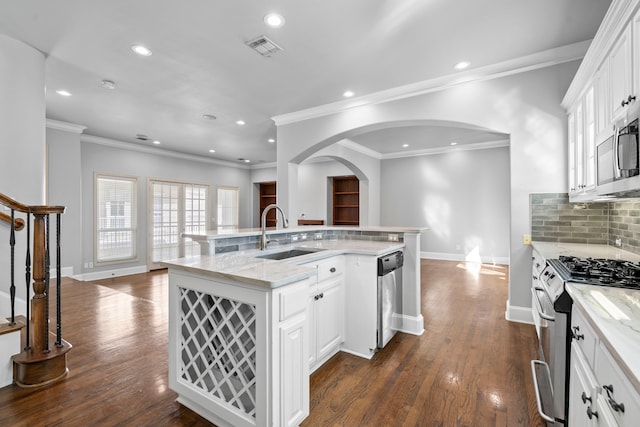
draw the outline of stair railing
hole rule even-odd
[[[26,344],[24,350],[45,354],[50,352],[49,335],[49,325],[50,257],[50,228],[49,219],[50,215],[56,215],[56,300],[55,304],[56,316],[56,333],[55,346],[62,347],[61,290],[60,233],[61,215],[65,211],[65,206],[31,206],[22,204],[0,193],[0,204],[10,209],[10,215],[0,212],[0,221],[8,222],[10,229],[10,244],[11,268],[10,287],[11,323],[15,324],[15,298],[16,294],[15,277],[15,259],[16,231],[21,230],[26,226],[26,238],[25,271],[27,309],[26,318]],[[31,228],[31,216],[33,216],[33,262],[30,248]],[[26,221],[15,217],[17,211],[26,215]],[[34,294],[32,299],[30,295],[32,287]]]

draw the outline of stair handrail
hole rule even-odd
[[[30,297],[30,288],[33,287],[34,295],[32,300],[27,302],[26,346],[23,351],[32,351],[43,354],[50,353],[48,333],[49,315],[49,302],[50,258],[49,239],[51,232],[49,222],[49,216],[53,213],[57,217],[55,234],[56,238],[57,269],[56,278],[56,347],[64,347],[61,332],[60,290],[61,279],[60,252],[60,217],[65,210],[65,206],[47,205],[27,205],[19,202],[12,198],[0,193],[0,204],[10,209],[10,215],[0,212],[0,220],[8,222],[10,226],[11,268],[11,284],[10,288],[11,304],[11,322],[15,324],[15,315],[14,311],[15,299],[14,256],[15,240],[15,231],[21,229],[26,226],[26,240],[30,241],[32,234],[33,257],[28,243],[26,249],[26,269],[25,274],[27,290],[27,301]],[[26,221],[15,217],[16,212],[26,213]],[[33,325],[33,337],[29,332]],[[32,312],[29,316],[30,308]]]

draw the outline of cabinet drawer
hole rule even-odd
[[[314,283],[308,279],[298,285],[291,285],[281,290],[277,293],[279,301],[279,321],[283,321],[296,314],[306,311],[309,289],[309,284]]]
[[[640,418],[640,397],[626,378],[618,365],[604,345],[600,342],[597,347],[595,370],[595,375],[598,381],[598,385],[602,387],[601,392],[603,398],[620,427],[624,427],[637,426]]]
[[[593,369],[594,365],[596,347],[598,340],[596,334],[588,323],[581,311],[574,306],[574,309],[571,316],[571,330],[573,337],[573,341],[579,346],[583,353],[590,368]]]
[[[330,279],[344,273],[345,265],[344,256],[336,256],[325,260],[319,261],[317,265],[318,273],[318,282],[325,280]]]

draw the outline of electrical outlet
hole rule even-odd
[[[321,233],[314,233],[314,240],[322,240],[323,238],[323,234]]]
[[[621,239],[622,238],[616,238],[615,241],[615,246],[620,247],[621,247],[622,244]]]
[[[299,238],[299,236],[297,235],[292,235],[291,238],[291,242],[297,242]]]
[[[89,262],[88,264],[88,268],[91,269],[94,267],[93,262]]]
[[[388,234],[388,241],[396,242],[400,241],[399,240],[398,234]]]
[[[89,268],[89,263],[87,262],[84,263],[84,268],[87,269]]]
[[[300,235],[300,239],[303,241],[307,240],[307,235],[308,234],[304,233]]]
[[[522,240],[522,244],[525,245],[531,245],[531,235],[527,234],[524,234]]]

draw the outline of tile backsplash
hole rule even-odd
[[[615,245],[618,238],[621,247],[631,252],[640,254],[640,200],[634,199],[620,201],[585,203],[570,203],[567,193],[538,193],[530,195],[530,215],[532,240],[537,241],[600,244],[606,244]]]

